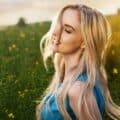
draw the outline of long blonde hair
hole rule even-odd
[[[40,42],[40,49],[43,56],[43,59],[46,70],[48,70],[47,67],[47,60],[50,56],[52,59],[54,64],[55,72],[51,81],[51,82],[46,90],[43,95],[45,98],[48,94],[52,93],[56,92],[58,98],[57,101],[59,109],[63,116],[65,120],[72,120],[72,119],[66,110],[65,105],[65,100],[68,92],[71,87],[75,81],[77,76],[82,73],[83,73],[85,69],[88,77],[88,81],[85,84],[84,89],[81,89],[81,93],[79,96],[78,105],[79,115],[81,119],[82,120],[82,104],[87,102],[86,101],[86,96],[90,94],[92,91],[95,84],[96,79],[99,80],[101,87],[102,88],[105,100],[105,110],[108,115],[113,119],[120,119],[120,107],[116,105],[113,101],[109,91],[108,84],[107,73],[105,69],[106,60],[106,56],[110,47],[111,35],[111,30],[110,25],[105,16],[101,14],[98,10],[91,8],[85,5],[77,4],[71,4],[73,5],[68,5],[64,7],[61,11],[59,11],[55,19],[53,19],[50,29],[42,38]],[[81,51],[79,66],[76,66],[71,72],[71,74],[65,78],[70,80],[65,80],[59,90],[59,92],[57,92],[56,91],[56,86],[60,84],[62,81],[64,76],[65,66],[64,61],[61,54],[59,53],[54,53],[51,48],[51,43],[52,33],[55,28],[56,23],[60,20],[61,16],[66,9],[68,9],[68,8],[77,10],[79,12],[80,18],[80,26],[82,39],[84,40],[85,45],[85,49],[81,49],[82,53]],[[87,113],[89,120],[96,120],[93,113],[87,107]],[[41,110],[43,106],[44,100],[43,98],[40,102],[39,110],[41,111]],[[101,117],[96,119],[98,120],[102,119]],[[48,102],[49,104],[49,99]]]

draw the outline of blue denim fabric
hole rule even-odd
[[[42,120],[64,120],[63,116],[62,115],[59,111],[57,104],[57,97],[54,93],[52,94],[52,93],[47,96],[46,97],[44,100],[44,106],[41,112],[41,116]],[[94,92],[95,97],[98,105],[99,110],[101,114],[101,116],[103,116],[105,108],[104,96],[103,95],[101,87],[98,81],[96,79],[96,81],[93,92]],[[65,102],[66,104],[66,108],[68,112],[72,119],[73,120],[77,120],[77,119],[71,107],[70,108],[69,99],[67,95],[67,98]],[[85,74],[81,74],[79,75],[77,80],[79,80],[85,82],[87,79],[87,75]],[[50,100],[49,106],[51,107],[47,108],[48,100]],[[59,88],[60,87],[62,83],[60,83],[57,87],[58,90]]]

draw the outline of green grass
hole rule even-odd
[[[0,51],[0,120],[8,120],[12,119],[19,120],[34,120],[35,114],[35,107],[37,103],[36,103],[47,86],[51,77],[53,73],[53,70],[50,70],[50,72],[46,72],[44,68],[40,52],[39,45],[40,39],[41,37],[46,31],[49,27],[49,23],[39,24],[38,22],[37,24],[26,26],[28,27],[10,27],[4,31],[0,31],[0,46],[1,44]]]
[[[44,68],[39,46],[40,39],[45,32],[47,31],[50,26],[50,22],[47,22],[43,23],[39,23],[28,25],[24,27],[12,26],[14,27],[9,27],[6,29],[0,31],[0,120],[34,120],[35,118],[35,108],[39,99],[43,92],[46,88],[50,81],[54,71],[52,67],[50,65],[48,73],[47,71],[46,73],[45,68]],[[120,105],[120,92],[119,88],[120,84],[120,49],[119,51],[120,45],[120,16],[113,16],[115,17],[110,17],[108,18],[112,26],[113,32],[113,43],[110,51],[108,56],[107,63],[106,65],[109,76],[109,85],[112,96],[115,102]],[[104,120],[111,120],[110,118],[106,117],[106,115],[105,114]]]

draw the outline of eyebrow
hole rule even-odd
[[[63,25],[71,28],[75,31],[75,28],[68,24],[65,24]]]

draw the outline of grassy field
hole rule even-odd
[[[0,31],[0,120],[34,120],[35,118],[35,107],[40,97],[50,81],[54,71],[52,66],[49,66],[49,70],[47,73],[45,70],[40,52],[39,45],[40,39],[43,34],[47,31],[50,26],[50,22],[45,22],[43,23],[39,23],[28,25],[24,27],[12,26]],[[109,76],[109,85],[111,92],[113,98],[116,103],[120,105],[120,92],[119,88],[120,84],[120,49],[119,51],[120,45],[120,16],[113,16],[108,18],[111,24],[113,32],[113,36],[111,49],[109,53],[106,66]],[[104,120],[111,120],[105,114]]]

